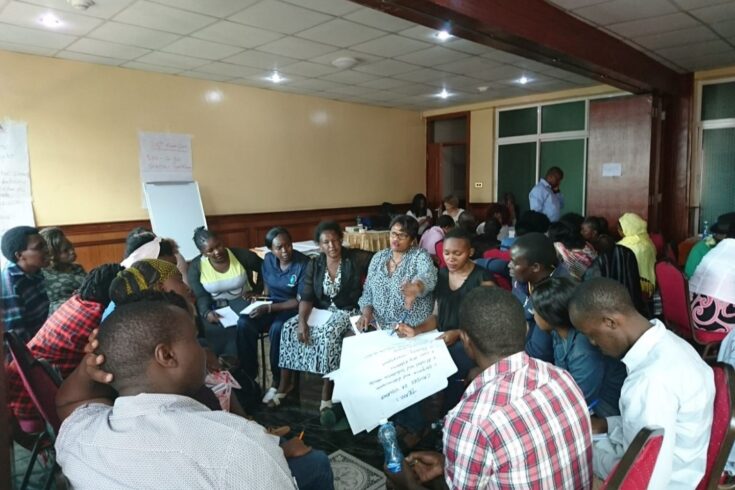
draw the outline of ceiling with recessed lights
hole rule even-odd
[[[594,85],[590,79],[462,39],[443,35],[431,29],[343,0],[99,0],[87,10],[75,10],[67,0],[0,0],[0,49],[263,88],[367,104],[418,110]],[[735,63],[735,50],[730,36],[735,36],[735,1],[701,0],[557,0],[553,2],[589,22],[605,25],[605,29],[681,71]],[[686,49],[673,49],[678,34],[695,36],[695,62]],[[698,9],[720,4],[718,12],[697,16]],[[717,33],[714,40],[703,31]],[[725,44],[731,52],[719,51]]]

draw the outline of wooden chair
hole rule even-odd
[[[715,392],[713,421],[707,455],[705,474],[696,490],[727,488],[733,488],[733,486],[726,487],[719,485],[720,479],[735,442],[735,370],[728,364],[715,362],[712,366],[714,374]]]
[[[663,442],[664,430],[660,428],[643,428],[638,432],[618,464],[608,476],[600,488],[604,490],[645,490],[648,486]]]

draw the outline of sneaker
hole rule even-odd
[[[267,404],[273,399],[277,392],[277,388],[272,387],[267,390],[267,391],[265,395],[262,400],[262,403]]]

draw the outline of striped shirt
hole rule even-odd
[[[48,317],[49,307],[49,300],[45,287],[43,275],[40,271],[31,275],[26,274],[17,264],[10,261],[2,271],[0,282],[0,307],[2,311],[3,323],[6,330],[16,332],[22,341],[27,342],[40,328]]]
[[[444,430],[445,479],[451,489],[509,489],[513,488],[558,490],[567,489],[586,489],[590,487],[592,471],[591,429],[589,416],[583,395],[568,373],[547,363],[535,359],[522,352],[501,360],[478,375],[466,390],[460,402],[445,418]]]

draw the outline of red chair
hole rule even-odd
[[[435,246],[436,256],[439,266],[439,268],[446,268],[446,263],[444,259],[443,252],[443,240],[439,240],[441,241],[436,242]]]
[[[502,260],[506,262],[510,262],[511,256],[509,251],[503,251],[499,249],[490,249],[483,254],[483,258],[488,259],[497,259]]]
[[[658,285],[662,303],[663,317],[665,324],[683,338],[688,339],[692,338],[693,327],[691,321],[691,313],[688,287],[688,283],[682,272],[673,264],[667,261],[660,261],[655,266],[656,281]]]
[[[721,363],[714,363],[713,367],[715,388],[714,411],[710,440],[707,452],[707,460],[705,473],[700,483],[696,490],[717,489],[720,479],[729,456],[735,443],[735,371],[729,364]]]
[[[44,452],[50,456],[52,461],[44,488],[49,489],[56,473],[59,469],[55,462],[53,448],[54,441],[61,424],[56,410],[55,397],[62,380],[49,364],[42,360],[35,359],[30,351],[14,332],[10,331],[4,334],[5,343],[12,358],[17,366],[18,373],[25,388],[45,423],[45,427],[38,435],[33,446],[30,459],[20,489],[27,488],[31,474],[40,453]]]
[[[656,249],[656,254],[657,258],[662,258],[664,250],[665,244],[665,240],[662,234],[656,233],[650,233],[649,236],[654,245]]]
[[[664,433],[663,429],[644,428],[639,431],[620,461],[602,484],[601,489],[608,490],[644,490],[648,487],[663,441]]]

